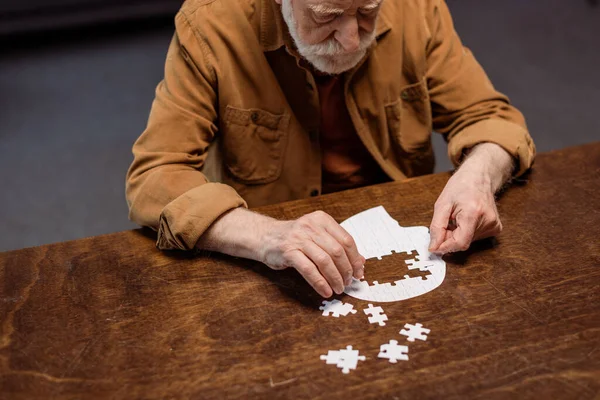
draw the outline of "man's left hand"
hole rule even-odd
[[[513,159],[511,155],[498,145],[490,143],[482,143],[472,148],[470,154],[455,174],[451,177],[435,204],[434,214],[430,228],[431,240],[429,248],[430,252],[441,254],[467,250],[473,241],[497,235],[501,232],[502,227],[495,202],[495,194],[510,177],[513,166]]]

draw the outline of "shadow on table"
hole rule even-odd
[[[494,249],[498,245],[498,241],[495,237],[480,240],[473,243],[468,250],[460,252],[447,254],[442,257],[447,264],[451,264],[455,266],[464,266],[467,262],[469,257],[474,254]]]
[[[222,262],[227,264],[234,268],[242,270],[249,270],[261,276],[278,288],[283,295],[298,302],[299,304],[313,309],[319,306],[323,300],[295,269],[291,268],[276,271],[257,261],[229,256],[218,252],[200,251],[167,251],[163,253],[171,259],[179,261],[192,260],[198,260],[204,258],[208,258],[212,261]],[[157,238],[156,232],[148,228],[135,229],[136,233],[155,242]]]

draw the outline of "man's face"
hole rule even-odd
[[[364,56],[368,48],[374,40],[376,19],[383,0],[276,0],[282,7],[282,14],[299,53],[319,71],[330,74],[339,74],[353,68]]]

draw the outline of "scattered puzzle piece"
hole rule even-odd
[[[357,312],[352,304],[348,303],[344,303],[339,300],[335,299],[332,301],[322,301],[323,305],[318,308],[323,311],[322,316],[332,316],[337,318],[341,315],[346,316],[350,313],[354,314]]]
[[[350,345],[345,348],[338,351],[332,350],[328,351],[328,355],[321,355],[319,359],[326,361],[326,364],[336,364],[337,367],[341,369],[344,374],[348,374],[352,368],[353,371],[357,366],[359,361],[365,361],[367,357],[359,355],[359,351],[353,349],[351,345]]]
[[[381,326],[385,326],[386,325],[384,321],[387,321],[388,319],[387,315],[383,313],[383,309],[379,306],[375,307],[371,304],[369,304],[369,308],[365,309],[364,308],[364,313],[368,315],[370,314],[371,315],[368,319],[370,323],[377,323]],[[373,282],[376,283],[378,282]]]
[[[408,346],[398,345],[398,342],[395,340],[390,340],[389,344],[384,344],[380,346],[380,352],[378,355],[379,358],[383,358],[388,359],[390,363],[395,363],[399,360],[403,360],[407,361],[409,358],[407,354],[408,352]]]
[[[336,364],[340,362],[341,356],[340,351],[334,350],[329,350],[327,355],[322,355],[321,354],[320,359],[326,361],[326,364]]]
[[[427,334],[429,334],[430,330],[425,328],[419,323],[413,325],[409,324],[405,324],[404,327],[399,333],[405,336],[407,336],[407,340],[413,342],[417,339],[425,341],[427,338]]]

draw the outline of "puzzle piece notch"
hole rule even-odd
[[[388,282],[381,284],[377,281],[373,281],[373,285],[370,286],[378,286],[378,289],[385,290],[392,286],[392,284]]]
[[[380,324],[379,325],[379,326],[383,326],[387,325],[383,322],[388,320],[388,318],[386,314],[385,315],[383,309],[379,306],[374,308],[373,304],[369,304],[367,309],[363,310],[365,314],[370,315],[372,315],[368,317],[368,319],[371,324],[376,323]]]
[[[430,275],[422,276],[411,277],[408,275],[404,275],[403,279],[398,280],[393,282],[393,285],[398,286],[398,285],[402,286],[403,285],[403,281],[414,280],[421,280],[419,281],[427,280]]]
[[[381,261],[383,257],[389,257],[395,255],[406,254],[413,257],[417,258],[419,257],[417,249],[411,249],[409,253],[409,251],[397,251],[393,249],[387,253],[376,257],[374,256],[367,259],[367,261],[369,260],[373,260],[377,259],[377,260]]]
[[[425,276],[420,275],[415,277],[412,277],[408,275],[404,275],[402,279],[397,280],[391,283],[389,282],[382,283],[382,284],[377,281],[373,281],[371,286],[376,286],[381,290],[386,290],[391,289],[391,286],[395,286],[402,285],[402,282],[406,280],[416,279],[419,280],[427,280],[430,275],[431,277],[431,274],[423,275]],[[360,282],[365,282],[365,281],[361,279]]]
[[[384,344],[380,346],[380,352],[377,357],[381,358],[388,359],[390,363],[397,363],[398,359],[399,360],[409,361],[408,352],[408,346],[398,345],[398,342],[395,340],[390,340],[388,344]]]
[[[434,266],[434,264],[432,260],[421,260],[423,261],[416,259],[404,260],[407,265],[407,268],[410,270],[418,269],[422,272],[426,272],[430,271],[430,268]]]
[[[341,349],[338,351],[333,350],[329,350],[327,355],[321,355],[319,359],[326,361],[326,364],[336,364],[337,368],[340,368],[344,374],[348,374],[352,370],[356,369],[359,361],[365,361],[367,357],[359,355],[359,350],[354,350],[352,346],[348,345],[345,349]]]
[[[323,301],[322,304],[324,304],[318,308],[323,311],[322,316],[332,316],[337,318],[341,315],[346,316],[350,313],[355,314],[358,310],[355,310],[353,305],[349,303],[344,303],[337,299],[332,300],[334,301]]]
[[[422,324],[418,323],[414,325],[406,323],[404,326],[405,329],[402,329],[399,333],[402,335],[407,336],[407,340],[413,342],[417,339],[421,340],[426,341],[427,337],[426,335],[430,333],[430,329],[424,328]]]

